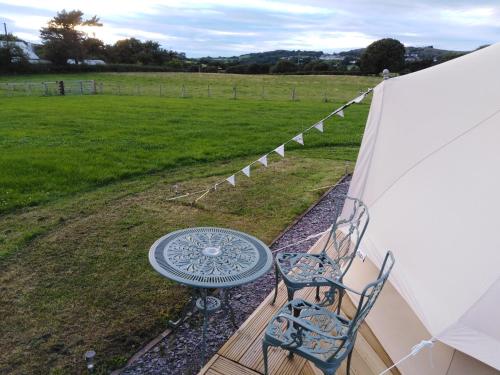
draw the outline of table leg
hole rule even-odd
[[[230,303],[230,290],[228,289],[224,289],[223,291],[224,297],[223,295],[224,305],[224,310],[229,312],[229,314],[230,320],[234,328],[237,328],[234,311]]]
[[[201,294],[202,292],[203,306],[204,306],[203,313],[203,322],[202,343],[202,351],[201,355],[202,363],[203,365],[205,363],[206,347],[206,338],[208,321],[209,315],[207,297],[208,292],[207,289],[202,289]]]

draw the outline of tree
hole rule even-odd
[[[96,15],[87,20],[83,20],[83,12],[79,10],[74,10],[69,12],[62,10],[48,23],[47,27],[42,28],[40,32],[44,47],[46,57],[54,63],[60,65],[66,65],[68,59],[74,59],[76,64],[81,62],[85,56],[85,52],[83,46],[83,42],[86,38],[86,34],[76,28],[83,26],[102,26]]]
[[[7,33],[9,34],[0,34],[0,41],[21,41],[21,39],[20,39],[11,33]]]
[[[440,63],[446,62],[465,55],[467,54],[464,52],[449,52],[444,54],[440,57],[439,62]]]
[[[160,43],[149,40],[142,44],[142,52],[139,56],[139,60],[142,64],[147,65],[153,64],[156,65],[160,65],[167,60],[166,51],[160,47]]]
[[[117,41],[110,49],[110,57],[111,61],[116,63],[135,64],[139,61],[139,56],[142,51],[142,42],[135,38],[130,38]]]
[[[268,74],[270,69],[270,64],[265,64],[253,63],[249,65],[248,66],[247,73],[250,74]]]
[[[105,47],[103,41],[99,39],[95,38],[87,38],[82,41],[82,45],[83,53],[86,58],[97,59],[105,59]]]
[[[226,73],[235,74],[247,74],[248,72],[248,65],[242,64],[236,64],[238,65],[233,65],[226,68]]]
[[[405,47],[398,40],[387,38],[376,41],[368,46],[361,56],[360,64],[362,72],[373,74],[377,74],[381,72],[386,68],[393,72],[400,72],[404,66]]]
[[[150,40],[143,42],[135,38],[118,40],[114,45],[105,47],[110,61],[115,63],[134,64],[139,63],[145,65],[161,65],[175,59],[185,59],[185,54],[163,49],[158,42]]]
[[[475,49],[478,50],[491,46],[491,44],[486,44],[482,45]]]
[[[431,59],[423,59],[425,60],[413,61],[405,63],[405,68],[400,72],[403,74],[411,73],[414,72],[431,67],[433,64],[433,60]]]
[[[279,60],[275,65],[271,67],[271,73],[288,73],[295,72],[299,69],[298,68],[296,64],[288,60]]]

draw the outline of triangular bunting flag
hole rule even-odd
[[[277,153],[281,156],[284,157],[285,151],[284,145],[285,144],[281,145],[274,150]]]
[[[259,160],[258,158],[258,162],[267,167],[268,163],[267,162],[267,155],[262,156]]]
[[[318,122],[315,126],[314,124],[314,129],[315,127],[318,131],[323,132],[323,121]]]
[[[336,112],[336,115],[340,117],[344,118],[344,114],[343,110],[338,110],[340,111]]]
[[[233,186],[235,186],[235,175],[233,175],[229,177],[225,180],[227,181]]]
[[[297,135],[298,136],[293,137],[293,140],[298,143],[302,145],[304,145],[303,138],[303,134],[301,133]]]
[[[250,177],[250,167],[249,165],[245,167],[242,170],[243,173],[248,177]]]
[[[363,94],[354,99],[355,104],[356,103],[358,103],[362,102],[365,97],[365,94]]]

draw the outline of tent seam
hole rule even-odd
[[[385,90],[385,85],[386,87],[388,81],[384,81],[381,83],[382,93],[381,103],[382,105],[381,110],[378,116],[377,121],[377,126],[375,135],[374,140],[374,145],[367,167],[368,172],[365,179],[365,183],[363,185],[362,190],[360,193],[360,198],[364,197],[365,189],[371,173],[371,167],[377,145],[377,141],[379,136],[380,130],[380,124],[383,112],[384,112],[385,104],[384,98]]]

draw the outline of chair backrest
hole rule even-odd
[[[366,286],[361,294],[357,309],[357,310],[351,321],[348,333],[351,337],[356,335],[357,331],[372,308],[376,301],[393,267],[395,261],[392,252],[388,251],[385,257],[377,279]]]
[[[333,195],[334,202],[337,200],[344,200],[343,206],[344,210],[339,212],[339,216],[344,212],[344,216],[336,220],[331,229],[328,240],[321,252],[324,253],[331,247],[334,251],[329,251],[328,256],[339,264],[342,268],[342,278],[350,267],[354,259],[362,238],[366,230],[369,220],[368,210],[365,204],[359,199],[343,195]]]

